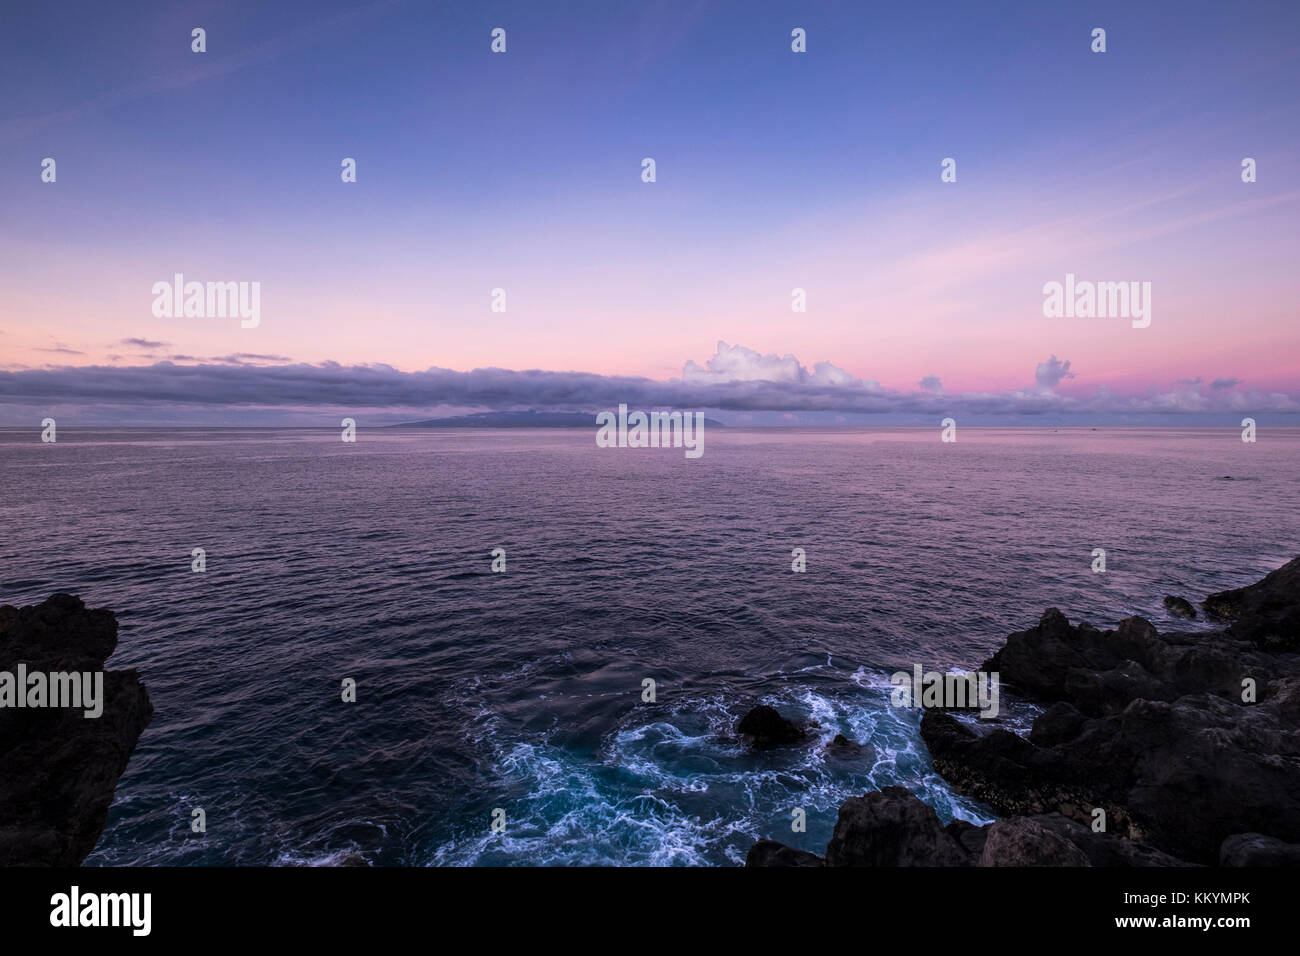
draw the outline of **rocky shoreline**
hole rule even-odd
[[[1127,618],[1110,631],[1071,622],[1051,607],[1031,629],[1012,634],[980,670],[997,673],[1007,689],[1046,706],[1026,736],[935,708],[926,709],[919,727],[936,769],[958,792],[981,800],[1002,818],[981,827],[959,820],[943,826],[934,810],[904,787],[889,787],[844,801],[824,856],[763,839],[751,846],[746,866],[1300,866],[1300,557],[1253,585],[1209,595],[1199,607],[1223,626],[1215,630],[1164,633],[1142,617]],[[103,673],[102,713],[90,720],[82,709],[0,706],[0,866],[77,866],[92,851],[103,830],[118,781],[154,709],[136,670],[103,671],[117,644],[118,623],[111,611],[87,609],[79,598],[60,593],[30,608],[0,605],[0,676],[18,671]],[[769,706],[759,705],[741,719],[735,730],[758,749],[807,745],[814,737]],[[873,747],[837,737],[827,747],[828,757],[853,761],[871,759]],[[1165,605],[1182,618],[1191,603],[1171,596]]]
[[[938,708],[925,711],[920,728],[936,769],[958,792],[980,799],[1004,818],[980,828],[958,820],[944,828],[933,810],[904,788],[894,786],[845,801],[824,857],[761,839],[749,850],[746,866],[1256,866],[1300,865],[1300,557],[1253,585],[1208,596],[1200,607],[1225,625],[1220,630],[1162,634],[1143,617],[1128,618],[1111,631],[1069,622],[1055,607],[1047,610],[1036,627],[1014,634],[980,669],[998,673],[1008,689],[1047,705],[1027,737],[961,720]],[[1167,599],[1166,605],[1185,612],[1183,599]]]
[[[38,605],[19,608],[0,604],[0,673],[81,674],[102,673],[102,713],[87,718],[84,709],[48,706],[0,706],[0,866],[78,866],[92,850],[104,829],[117,782],[154,710],[136,670],[104,671],[105,660],[116,650],[118,626],[112,611],[87,609],[79,598],[59,593]],[[9,690],[27,691],[12,682]]]

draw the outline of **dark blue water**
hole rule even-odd
[[[363,431],[353,446],[332,431],[82,431],[61,427],[57,445],[40,444],[37,429],[0,431],[0,602],[29,604],[62,590],[118,612],[122,642],[110,665],[140,668],[157,711],[119,784],[108,827],[89,864],[266,864],[364,859],[375,864],[736,864],[759,835],[821,852],[843,798],[888,784],[908,785],[947,818],[990,819],[987,808],[953,794],[934,772],[917,734],[918,712],[889,707],[887,675],[898,669],[973,667],[1050,605],[1103,626],[1136,612],[1172,629],[1159,600],[1249,583],[1298,553],[1300,432],[1273,429],[1246,446],[1236,430],[964,430],[957,445],[942,445],[936,429],[863,432],[711,430],[703,459],[686,460],[680,450],[596,449],[592,431]],[[730,734],[736,718],[759,700],[818,723],[819,743],[754,755]],[[845,763],[825,757],[820,744],[838,732],[875,746],[875,759]],[[1003,713],[1018,727],[1034,712],[1003,698]],[[1091,573],[1092,548],[1107,548],[1109,572]],[[790,573],[792,548],[807,549],[808,572]],[[192,808],[206,810],[207,834],[189,832]],[[807,834],[790,832],[792,808],[807,810]],[[190,572],[193,547],[207,549],[207,573]],[[358,681],[358,703],[340,701],[342,679]],[[642,679],[657,681],[657,704],[641,703]],[[489,572],[494,547],[506,549],[507,572]],[[506,811],[505,834],[489,831],[493,808]]]

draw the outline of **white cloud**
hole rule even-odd
[[[719,341],[714,355],[702,367],[692,360],[688,360],[683,368],[682,381],[693,385],[759,382],[832,386],[844,386],[864,384],[844,370],[827,361],[818,362],[811,373],[792,355],[779,356],[774,353],[764,354],[740,345],[732,346],[724,341]]]

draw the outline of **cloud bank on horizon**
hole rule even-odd
[[[1300,397],[1284,393],[1242,389],[1238,379],[1216,378],[1207,387],[1203,377],[1169,384],[1168,389],[1121,397],[1103,385],[1063,394],[1060,383],[1080,377],[1068,361],[1052,355],[1033,370],[1034,384],[997,393],[947,393],[936,376],[923,377],[914,391],[889,389],[872,380],[855,377],[827,360],[808,368],[792,355],[765,354],[720,340],[714,355],[702,365],[688,359],[680,377],[664,380],[583,372],[484,368],[462,371],[438,368],[410,372],[379,364],[346,366],[335,362],[264,364],[282,357],[240,354],[188,364],[166,361],[134,366],[67,366],[0,371],[0,415],[4,424],[20,426],[56,409],[71,424],[234,422],[241,411],[259,411],[266,422],[302,423],[336,410],[367,410],[383,421],[487,410],[599,411],[625,403],[634,407],[708,410],[735,424],[830,424],[886,417],[928,423],[937,415],[964,415],[986,420],[1023,421],[1055,415],[1090,421],[1122,421],[1131,416],[1237,415],[1257,413],[1300,414]]]

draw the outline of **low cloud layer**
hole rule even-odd
[[[1300,401],[1289,394],[1231,391],[1236,379],[1216,379],[1210,388],[1174,385],[1170,391],[1118,398],[1101,386],[1090,397],[1064,396],[1054,389],[1065,379],[1074,377],[1069,361],[1053,355],[1036,367],[1032,386],[999,393],[945,393],[937,376],[924,377],[917,391],[890,390],[824,361],[806,369],[794,356],[765,355],[744,347],[719,343],[715,355],[703,365],[687,361],[680,378],[665,380],[575,372],[487,368],[464,371],[435,368],[409,373],[384,365],[264,364],[279,357],[242,354],[188,365],[169,361],[134,367],[90,366],[0,371],[0,405],[12,407],[141,408],[182,413],[187,409],[383,409],[416,417],[433,409],[524,409],[588,411],[618,406],[705,409],[736,412],[1022,416],[1069,414],[1300,412]]]

